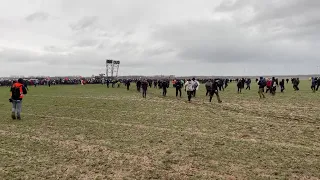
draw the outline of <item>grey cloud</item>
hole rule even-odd
[[[216,21],[189,21],[189,22],[178,24],[165,26],[158,29],[154,35],[154,39],[164,41],[169,47],[177,49],[177,58],[180,59],[195,61],[199,62],[222,63],[274,63],[278,62],[287,63],[296,63],[301,62],[302,59],[308,59],[311,61],[316,61],[316,56],[320,56],[320,53],[316,53],[311,49],[302,48],[304,46],[298,43],[286,43],[282,44],[282,42],[271,38],[267,41],[264,39],[269,36],[261,33],[254,35],[248,32],[248,28],[244,28],[233,23],[234,22]],[[293,41],[296,38],[291,37]]]
[[[0,61],[2,62],[19,63],[29,63],[36,62],[38,61],[37,56],[36,54],[29,51],[23,50],[14,49],[10,48],[2,48],[2,51],[0,51]]]
[[[59,47],[51,45],[52,46],[44,46],[43,49],[44,50],[48,52],[58,53],[61,52],[65,52],[68,50],[65,48]]]
[[[73,47],[94,47],[99,45],[99,41],[94,39],[82,39],[84,40],[80,40],[73,45]]]
[[[153,57],[152,56],[162,55],[163,54],[172,53],[176,52],[176,50],[172,48],[169,48],[165,46],[160,46],[162,47],[156,47],[147,49],[144,51],[145,55]]]
[[[75,31],[83,30],[88,29],[93,27],[98,20],[98,17],[94,16],[87,16],[85,17],[84,17],[78,21],[74,23],[70,24],[71,29]]]
[[[37,12],[32,14],[31,14],[26,17],[25,19],[30,22],[35,21],[43,21],[48,19],[49,18],[49,14],[45,12]]]

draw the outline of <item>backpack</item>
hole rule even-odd
[[[193,89],[194,88],[195,90],[198,86],[198,82],[194,81]]]
[[[16,100],[19,99],[20,99],[21,93],[20,93],[22,88],[22,84],[20,87],[14,86],[12,88],[12,99]]]
[[[261,80],[261,86],[265,87],[267,84],[266,80]]]
[[[178,80],[175,84],[176,89],[177,88],[181,88],[181,82],[179,81]]]

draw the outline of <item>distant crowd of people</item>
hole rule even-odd
[[[251,79],[247,79],[243,78],[239,79],[222,79],[220,78],[207,80],[203,79],[196,80],[195,78],[189,79],[175,79],[171,81],[168,79],[155,80],[149,79],[116,79],[112,80],[110,79],[96,78],[86,79],[82,78],[74,79],[32,79],[24,80],[20,78],[18,81],[12,80],[0,80],[0,86],[10,86],[11,96],[9,100],[12,104],[12,119],[21,119],[21,114],[22,100],[25,94],[27,94],[29,84],[33,86],[42,85],[46,85],[50,87],[51,85],[74,84],[100,84],[105,85],[109,88],[120,87],[122,83],[126,86],[127,90],[130,90],[131,83],[135,83],[138,92],[142,93],[143,98],[147,98],[147,89],[152,87],[162,89],[162,96],[167,96],[167,91],[171,83],[176,92],[176,97],[182,97],[182,89],[187,93],[188,102],[191,102],[192,97],[196,97],[197,91],[200,87],[200,83],[204,83],[206,90],[206,96],[209,96],[209,102],[211,102],[214,95],[216,95],[218,103],[222,102],[219,95],[219,91],[223,91],[227,88],[229,83],[235,81],[237,84],[237,92],[241,93],[244,88],[247,90],[251,90]],[[261,98],[265,98],[265,93],[269,92],[274,96],[278,87],[280,87],[280,92],[284,92],[285,88],[285,83],[288,84],[290,80],[288,79],[282,79],[280,82],[276,77],[268,78],[261,77],[256,79],[259,89],[258,93]],[[310,77],[311,85],[311,90],[314,92],[318,91],[320,86],[320,77]],[[300,91],[299,86],[300,82],[299,78],[292,78],[291,81],[294,91]]]

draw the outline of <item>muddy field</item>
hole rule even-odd
[[[29,87],[30,90],[23,103],[22,121],[10,119],[11,106],[8,101],[9,95],[8,88],[0,87],[0,179],[140,179],[275,179],[320,179],[320,92],[312,93],[309,81],[303,81],[300,87],[301,91],[294,92],[291,84],[286,84],[287,92],[273,96],[268,94],[266,99],[258,100],[257,87],[253,82],[251,90],[244,90],[242,94],[237,94],[235,84],[231,84],[225,91],[220,93],[223,104],[218,104],[215,98],[212,103],[208,102],[203,85],[192,103],[188,103],[185,91],[181,100],[175,97],[175,89],[170,88],[167,98],[161,97],[161,90],[152,88],[148,90],[147,99],[143,99],[134,86],[128,92],[124,87],[109,89],[101,85],[37,87]]]

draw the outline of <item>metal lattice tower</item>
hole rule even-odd
[[[116,61],[109,59],[107,59],[106,62],[106,75],[107,79],[113,79],[113,78],[118,76],[118,72],[120,64],[120,61]]]
[[[118,77],[118,72],[120,64],[120,61],[113,61],[113,75],[116,77]]]

